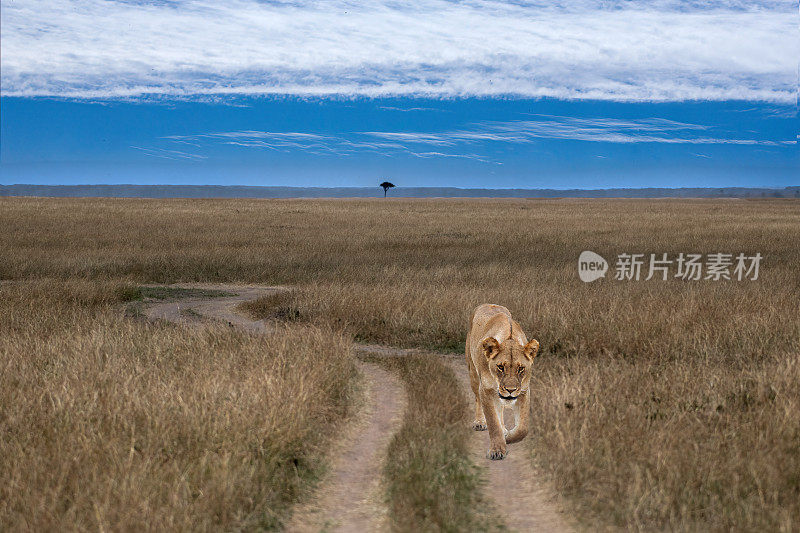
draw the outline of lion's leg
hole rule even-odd
[[[503,402],[499,402],[495,405],[497,405],[497,412],[504,438],[508,435],[509,431],[506,427],[504,419],[505,406]]]
[[[529,401],[529,394],[527,391],[520,394],[513,407],[515,422],[515,426],[511,432],[507,435],[506,442],[510,444],[521,441],[528,434],[529,428],[529,414],[530,408]]]
[[[479,388],[480,382],[478,374],[469,353],[469,348],[467,345],[466,356],[470,377],[470,385],[475,397],[475,416],[472,424],[472,428],[477,431],[485,431],[487,428],[486,421],[479,397]]]
[[[503,459],[507,454],[507,449],[500,418],[499,411],[502,407],[496,391],[489,389],[479,388],[481,403],[488,427],[490,444],[487,454],[488,458],[494,460]]]
[[[477,431],[487,431],[487,425],[483,409],[480,403],[480,401],[476,396],[475,405],[475,417],[472,426],[473,429]]]

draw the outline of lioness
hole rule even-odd
[[[493,460],[503,459],[507,454],[507,444],[521,441],[528,434],[529,398],[529,388],[532,361],[538,352],[539,344],[535,339],[528,341],[521,327],[512,318],[508,308],[493,304],[484,304],[477,307],[472,313],[466,345],[466,357],[469,368],[471,387],[475,397],[475,417],[472,427],[478,431],[489,430],[490,446],[486,457]],[[513,407],[515,426],[510,432],[504,427],[503,412],[505,407]]]

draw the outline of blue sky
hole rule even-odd
[[[774,186],[798,185],[800,163],[797,146],[797,4],[781,1],[574,0],[569,2],[511,1],[324,2],[260,1],[1,1],[0,183],[171,183],[324,186],[370,186],[385,178],[404,186],[593,188],[597,187]]]

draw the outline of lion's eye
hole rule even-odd
[[[498,365],[497,367],[499,372],[503,372],[504,370],[504,369],[503,365]]]
[[[523,374],[524,372],[524,367],[519,367],[518,372],[519,374]]]

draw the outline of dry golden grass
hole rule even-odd
[[[311,328],[285,328],[270,336],[247,335],[223,326],[188,328],[126,320],[112,304],[120,286],[110,283],[44,281],[5,284],[0,287],[0,444],[0,529],[40,531],[93,530],[168,531],[251,530],[277,527],[289,508],[322,472],[327,440],[352,404],[354,369],[349,340],[335,333]]]
[[[598,516],[611,525],[637,530],[723,531],[797,531],[800,525],[800,360],[796,352],[752,360],[746,357],[662,361],[645,358],[640,361],[610,357],[584,358],[550,358],[540,363],[532,397],[533,413],[532,436],[535,440],[535,461],[551,474],[556,490],[571,497],[584,520]]]
[[[687,200],[553,200],[277,201],[0,199],[1,247],[12,252],[0,256],[0,277],[14,279],[45,277],[147,281],[243,281],[296,284],[300,289],[280,304],[285,318],[343,330],[362,340],[461,351],[471,308],[486,301],[506,305],[530,334],[542,342],[542,353],[534,368],[537,375],[532,434],[538,443],[535,461],[551,474],[555,485],[571,499],[587,523],[640,529],[795,530],[800,528],[799,427],[797,359],[800,352],[800,245],[800,205],[797,201]],[[577,256],[588,248],[612,260],[617,253],[761,253],[764,257],[759,281],[600,281],[586,285],[577,279]]]

